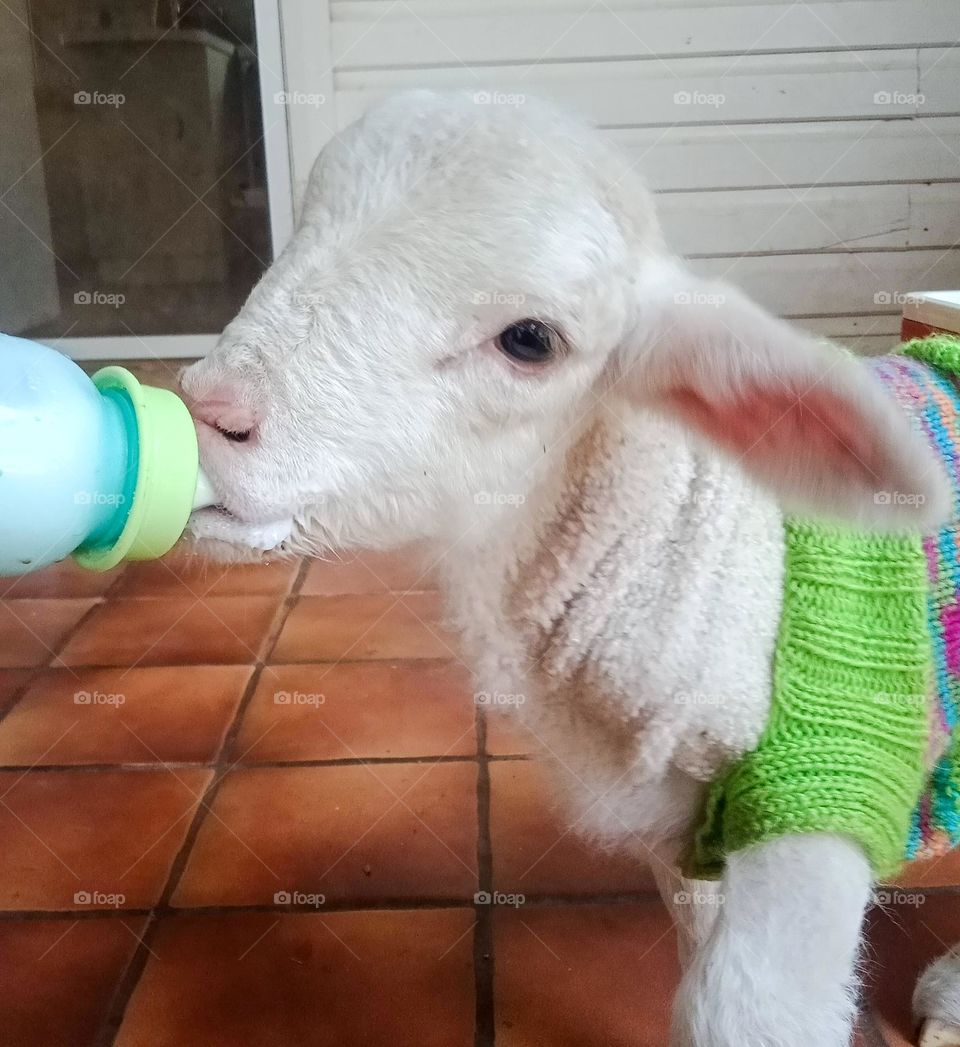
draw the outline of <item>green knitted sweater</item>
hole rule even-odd
[[[849,835],[861,844],[878,879],[895,874],[906,858],[922,852],[922,837],[933,836],[945,847],[957,844],[960,821],[960,753],[955,737],[958,685],[958,584],[956,523],[934,536],[882,535],[792,518],[785,520],[785,591],[773,671],[773,695],[769,719],[759,744],[711,785],[701,826],[683,868],[687,875],[710,879],[721,875],[725,854],[789,833],[825,832]],[[944,350],[950,350],[949,371],[955,372],[960,358],[960,341],[943,346],[933,340],[904,346],[901,354],[871,363],[894,394],[905,392],[915,419],[941,453],[956,485],[957,390],[944,368]],[[945,740],[938,751],[932,740],[939,730]],[[932,780],[935,796],[923,792]]]
[[[861,841],[879,878],[901,866],[913,810],[923,787],[928,736],[927,701],[931,671],[931,651],[926,635],[926,583],[921,539],[877,537],[800,521],[786,523],[786,563],[788,579],[774,665],[774,702],[762,742],[713,785],[688,875],[712,879],[722,873],[724,854],[788,833],[825,832],[848,834]]]

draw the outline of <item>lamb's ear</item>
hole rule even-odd
[[[730,286],[700,280],[673,266],[660,268],[643,286],[636,331],[619,350],[613,381],[634,401],[667,411],[726,452],[793,510],[808,510],[873,526],[932,528],[950,517],[951,496],[946,474],[926,442],[862,363],[842,349],[820,342],[775,318]]]

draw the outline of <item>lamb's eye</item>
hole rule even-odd
[[[534,319],[524,319],[504,329],[496,338],[496,345],[504,354],[519,362],[526,363],[547,363],[556,356],[561,344],[560,338],[556,331],[541,321]]]

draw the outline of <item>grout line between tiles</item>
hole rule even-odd
[[[44,669],[50,669],[64,668],[69,670],[73,668],[59,661],[61,656],[73,638],[94,614],[104,606],[106,601],[102,593],[94,599],[91,605],[67,631],[56,646],[56,652],[52,654],[51,659],[45,664]]]
[[[286,668],[300,668],[310,666],[324,667],[377,664],[454,662],[453,656],[432,655],[428,656],[403,655],[380,658],[323,658],[299,660],[289,659],[274,662],[264,658],[264,665],[273,669]],[[251,664],[247,662],[185,661],[181,660],[166,662],[142,662],[136,668],[221,668],[228,665]],[[80,673],[129,668],[122,664],[104,663],[69,664],[49,665],[35,667],[44,671],[55,671]],[[8,666],[9,669],[34,668],[30,666]],[[281,607],[289,595],[278,600]],[[232,598],[243,598],[242,594],[238,594]],[[255,597],[260,600],[274,597]]]
[[[474,949],[473,953],[475,1005],[474,1047],[494,1047],[496,1036],[495,1013],[493,909],[492,904],[475,904]],[[477,775],[477,849],[478,891],[491,896],[493,889],[492,843],[490,831],[490,788],[489,757],[486,750],[486,711],[478,705],[475,722],[478,770]]]
[[[310,905],[279,905],[264,903],[244,903],[233,905],[186,906],[158,905],[150,908],[17,910],[13,909],[0,910],[0,922],[74,919],[79,920],[113,919],[119,916],[141,916],[153,913],[166,917],[195,916],[228,916],[248,913],[299,914],[328,914],[336,912],[397,911],[428,909],[465,909],[476,905],[469,897],[450,896],[429,898],[417,897],[347,897],[327,902],[320,908]],[[582,894],[542,894],[525,896],[522,909],[594,907],[598,906],[625,907],[662,903],[658,891],[652,886],[630,892]],[[956,888],[940,889],[940,893],[958,893]]]
[[[142,931],[129,961],[119,978],[105,1015],[104,1022],[93,1039],[92,1043],[93,1047],[107,1047],[112,1044],[123,1018],[128,1003],[139,981],[145,967],[158,924],[158,919],[155,911],[148,909]]]
[[[477,762],[479,757],[471,754],[451,755],[428,755],[389,757],[352,757],[320,759],[227,762],[232,770],[278,769],[304,767],[311,768],[403,764],[431,764]],[[32,764],[0,765],[0,773],[57,773],[118,771],[125,772],[143,772],[180,769],[214,770],[225,765],[222,761],[156,761],[141,763]],[[491,762],[529,762],[533,758],[526,754],[506,754],[486,757]]]
[[[121,581],[125,576],[130,565],[130,561],[124,562],[107,588],[100,594],[104,601],[122,595],[119,591]]]
[[[23,667],[32,670],[30,674],[21,686],[17,688],[12,697],[0,711],[0,722],[2,722],[22,699],[30,687],[42,674],[53,668],[62,668],[55,664],[70,641],[92,614],[102,606],[103,600],[102,595],[94,599],[92,604],[66,632],[54,649],[50,649],[51,657],[49,661],[41,665]]]
[[[79,920],[104,920],[125,917],[155,915],[166,918],[230,916],[271,913],[277,915],[297,914],[322,916],[340,912],[362,912],[467,909],[476,905],[469,897],[451,897],[429,898],[386,897],[380,898],[345,898],[325,903],[322,907],[310,905],[243,904],[177,907],[159,904],[152,908],[60,910],[0,910],[0,922],[74,919]],[[523,908],[570,908],[600,906],[620,907],[662,904],[658,893],[652,886],[648,889],[624,894],[566,895],[560,894],[525,897]]]
[[[28,670],[28,674],[24,680],[11,694],[0,710],[0,724],[12,710],[22,699],[26,693],[38,678],[40,674],[46,671],[45,666],[38,666]],[[24,768],[12,768],[21,770]]]
[[[102,1026],[93,1043],[98,1047],[107,1047],[114,1042],[121,1026],[130,1000],[144,971],[159,924],[158,915],[169,908],[169,902],[186,866],[191,850],[229,767],[227,760],[242,718],[251,700],[268,659],[276,644],[288,617],[299,598],[300,589],[306,576],[309,560],[303,559],[288,592],[281,602],[269,629],[262,642],[259,654],[230,726],[220,747],[211,779],[198,803],[182,844],[171,865],[169,874],[158,903],[151,911],[139,943],[117,985]]]
[[[24,695],[43,673],[53,669],[63,669],[76,675],[77,671],[63,666],[55,665],[63,652],[67,649],[67,645],[95,611],[104,605],[106,595],[116,588],[117,583],[124,575],[124,571],[118,571],[116,577],[98,597],[32,597],[24,599],[58,599],[77,600],[92,599],[93,602],[63,635],[60,642],[50,653],[50,660],[42,665],[24,666],[32,671],[0,712],[0,723],[23,701]]]

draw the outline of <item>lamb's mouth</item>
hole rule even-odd
[[[242,520],[221,505],[197,510],[191,515],[188,526],[188,532],[197,543],[232,547],[234,551],[244,550],[257,554],[282,551],[283,546],[293,535],[294,523],[292,516],[259,523],[252,523]]]

